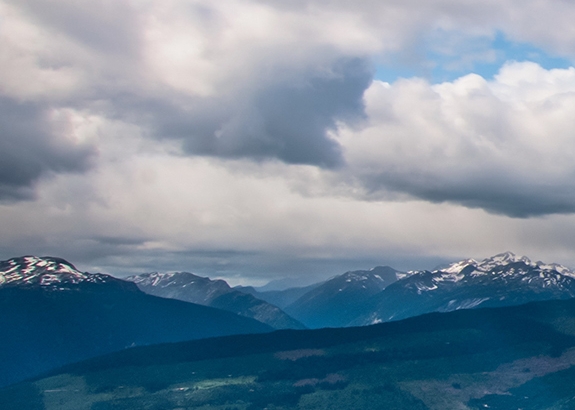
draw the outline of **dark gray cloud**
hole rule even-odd
[[[160,100],[142,101],[130,95],[124,95],[115,99],[114,108],[131,121],[148,124],[155,138],[171,138],[181,140],[186,153],[192,155],[203,155],[230,158],[249,158],[258,160],[274,158],[291,164],[310,164],[326,167],[335,167],[341,165],[343,161],[339,145],[327,135],[329,131],[335,129],[337,121],[343,121],[351,125],[364,119],[363,93],[371,83],[373,72],[368,61],[361,59],[340,59],[322,72],[299,72],[295,81],[280,81],[264,84],[255,90],[245,90],[231,96],[219,96],[215,98],[176,98],[172,101]]]
[[[76,172],[86,170],[89,166],[91,157],[94,153],[92,147],[77,145],[52,132],[54,125],[47,117],[46,109],[36,103],[20,103],[4,98],[0,99],[0,200],[8,200],[31,199],[34,194],[33,185],[41,176],[49,172]]]
[[[250,67],[250,72],[237,72],[237,80],[232,81],[235,66],[225,67],[227,53],[219,49],[221,31],[233,26],[217,7],[202,5],[155,7],[97,0],[88,7],[83,3],[67,2],[47,5],[36,0],[24,0],[13,4],[40,27],[80,46],[82,50],[50,59],[43,55],[44,65],[54,67],[67,64],[82,69],[82,80],[90,85],[85,89],[78,89],[65,103],[72,106],[94,110],[94,103],[106,106],[105,117],[130,121],[147,128],[147,134],[157,138],[171,138],[181,140],[186,154],[214,156],[227,158],[276,159],[293,164],[310,164],[326,167],[336,167],[344,163],[339,145],[327,135],[339,121],[356,122],[364,116],[362,96],[372,81],[374,68],[365,53],[342,54],[335,46],[318,43],[301,44],[302,50],[315,49],[308,61],[298,61],[302,56],[294,55],[295,65],[290,59],[290,51],[286,46],[267,51],[250,44],[236,44],[246,61],[236,68]],[[189,75],[193,77],[195,65],[212,64],[214,73],[205,74],[205,86],[218,92],[200,95],[188,89],[184,67],[192,69]],[[192,31],[188,32],[179,21],[175,30],[160,24],[166,16],[159,16],[155,27],[153,11],[179,10]],[[186,57],[174,57],[175,70],[154,54],[174,46],[161,42],[170,38],[178,44],[177,50],[167,51],[168,59],[176,52]],[[214,86],[225,71],[226,85]],[[202,53],[188,55],[188,47],[202,49]],[[148,89],[148,84],[140,83],[152,79],[159,81]],[[153,37],[162,26],[163,36]],[[91,61],[96,67],[85,67],[86,61]],[[261,38],[254,41],[265,43],[267,39]],[[202,36],[196,40],[190,32]]]
[[[410,175],[406,174],[401,175],[390,173],[376,177],[372,175],[363,179],[368,192],[368,196],[378,197],[382,187],[389,190],[406,194],[421,199],[435,203],[451,202],[470,208],[479,208],[491,213],[504,215],[516,218],[526,218],[554,214],[566,214],[575,213],[575,192],[571,189],[567,189],[564,183],[555,184],[535,181],[513,180],[503,172],[484,175],[468,175],[464,178],[456,177],[457,170],[453,170],[453,175],[435,175],[431,171],[429,175],[414,174]]]
[[[100,245],[107,246],[138,246],[143,245],[151,239],[145,239],[132,237],[112,236],[98,236],[91,239]]]
[[[304,163],[325,166],[336,166],[342,162],[341,154],[337,143],[327,137],[326,132],[336,127],[336,121],[351,123],[355,122],[363,116],[363,92],[370,85],[372,74],[366,61],[358,59],[337,61],[328,76],[311,76],[301,83],[294,86],[289,84],[280,84],[266,89],[256,97],[254,107],[260,113],[260,120],[257,125],[258,131],[253,132],[254,124],[248,122],[248,129],[232,130],[228,132],[238,132],[255,147],[254,151],[246,150],[244,154],[269,155],[275,156],[289,163]]]

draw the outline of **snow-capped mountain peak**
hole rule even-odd
[[[170,282],[170,278],[171,279],[178,274],[174,272],[170,273],[151,272],[144,274],[131,276],[126,279],[131,281],[139,285],[156,286],[164,285],[164,281]]]
[[[569,268],[559,264],[553,263],[548,264],[541,261],[538,261],[533,264],[539,268],[539,269],[549,271],[553,270],[556,271],[562,275],[567,276],[574,278],[575,278],[575,272]]]
[[[473,266],[477,266],[478,262],[473,259],[466,259],[461,261],[450,264],[447,268],[440,270],[443,272],[451,274],[457,274],[461,272],[462,270],[468,266],[472,265]]]
[[[524,272],[530,268],[536,269],[547,272],[554,271],[566,276],[575,277],[575,272],[564,266],[554,263],[548,264],[540,261],[536,262],[532,262],[527,256],[519,256],[511,252],[505,252],[485,259],[479,262],[473,259],[467,259],[450,264],[447,268],[438,269],[432,272],[435,274],[446,277],[450,275],[460,275],[462,271],[470,266],[474,268],[471,272],[467,271],[472,275],[479,275],[491,272],[498,271],[508,270],[508,266],[512,264],[522,264],[523,268],[520,267],[515,270],[518,272]]]
[[[204,304],[208,304],[219,296],[232,291],[229,285],[224,280],[218,279],[213,280],[209,278],[196,275],[189,272],[171,272],[169,273],[157,272],[146,273],[125,278],[127,281],[134,282],[142,291],[155,295],[185,300],[189,302]]]
[[[189,272],[151,272],[127,277],[126,280],[136,283],[140,287],[176,288],[184,288],[194,284],[197,286],[206,286],[223,291],[228,291],[231,289],[225,280],[218,279],[212,279],[205,277],[199,276]]]
[[[485,259],[478,264],[478,268],[484,271],[488,271],[498,266],[505,266],[513,263],[517,263],[521,262],[527,265],[532,267],[536,266],[530,259],[525,256],[518,256],[513,253],[508,251]]]
[[[520,283],[524,282],[534,289],[562,289],[575,278],[575,272],[559,264],[546,264],[542,262],[533,262],[525,256],[518,256],[511,252],[506,252],[484,259],[479,262],[473,259],[465,259],[451,264],[444,268],[439,268],[433,271],[420,271],[410,272],[399,280],[418,294],[426,293],[431,291],[435,293],[452,287],[461,288],[472,286],[489,286],[500,285],[510,289],[521,287]]]
[[[25,285],[54,286],[61,284],[78,284],[82,282],[102,283],[107,281],[108,275],[84,273],[75,268],[75,266],[63,259],[54,257],[23,256],[14,258],[0,262],[0,287],[14,285]]]
[[[351,322],[352,325],[367,324],[404,318],[434,311],[442,312],[461,309],[515,305],[540,300],[575,298],[575,272],[569,268],[553,263],[534,262],[524,256],[518,256],[508,251],[482,260],[466,259],[432,271],[427,270],[412,272],[391,285],[373,298],[371,311],[366,310],[363,316]]]
[[[381,290],[391,283],[397,280],[399,273],[392,268],[384,266],[378,266],[367,270],[349,271],[341,275],[333,277],[330,281],[326,282],[332,284],[338,288],[338,292],[342,292],[344,289],[349,288],[360,287],[364,289],[371,288]]]
[[[361,274],[357,272],[353,272],[349,271],[351,272],[347,272],[341,277],[347,282],[363,282],[367,281],[371,279],[382,280],[380,276],[375,274],[368,276],[365,274]]]

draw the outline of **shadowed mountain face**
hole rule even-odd
[[[363,305],[368,298],[378,293],[397,280],[398,271],[389,267],[377,267],[370,270],[364,270],[348,272],[342,275],[334,277],[308,292],[286,307],[286,311],[310,328],[346,326],[360,314],[364,311]]]
[[[263,291],[250,286],[237,286],[233,288],[242,292],[251,294],[257,298],[260,299],[284,309],[305,294],[322,285],[325,282],[321,282],[303,287],[288,288],[283,290],[279,290]]]
[[[135,284],[104,275],[79,272],[73,265],[61,259],[48,257],[40,258],[29,256],[0,262],[0,358],[0,385],[11,383],[65,364],[133,346],[179,341],[239,333],[262,332],[271,331],[270,327],[251,319],[244,318],[221,310],[179,301],[155,297],[141,292]]]
[[[178,272],[176,273],[150,273],[132,276],[125,279],[135,283],[144,292],[152,295],[205,305],[229,311],[239,315],[255,319],[277,329],[291,328],[296,329],[302,329],[306,327],[279,308],[252,295],[233,289],[223,280],[213,280],[186,272]]]
[[[520,306],[439,313],[365,327],[309,330],[285,330],[259,335],[243,335],[131,349],[66,367],[44,378],[0,390],[0,401],[3,410],[27,409],[48,410],[57,408],[130,410],[143,408],[151,410],[179,408],[309,410],[315,409],[346,410],[367,409],[429,410],[480,409],[573,409],[573,386],[575,382],[575,300],[536,302]]]
[[[126,277],[126,280],[133,282],[145,293],[172,299],[177,299],[204,305],[208,305],[211,301],[224,294],[230,291],[229,285],[223,280],[213,280],[187,272],[165,273],[155,272]]]

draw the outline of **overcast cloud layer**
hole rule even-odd
[[[429,267],[457,257],[484,257],[507,249],[538,259],[575,265],[571,244],[575,236],[575,68],[542,67],[540,55],[502,63],[493,79],[477,75],[476,66],[502,60],[491,44],[500,37],[572,63],[575,59],[575,6],[565,1],[484,1],[435,0],[347,2],[227,0],[217,1],[74,1],[0,0],[0,255],[3,259],[24,254],[50,254],[67,258],[81,268],[122,275],[152,270],[187,270],[244,283],[288,276],[303,282],[381,263],[404,269]],[[403,66],[407,75],[385,79],[376,75]],[[445,82],[434,81],[436,71],[462,73]]]

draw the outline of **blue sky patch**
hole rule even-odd
[[[389,55],[386,61],[377,65],[375,78],[382,81],[393,82],[400,78],[421,77],[425,78],[432,83],[439,83],[453,80],[470,73],[478,74],[487,79],[492,79],[506,61],[532,61],[546,69],[561,68],[568,68],[574,64],[568,59],[557,55],[551,54],[531,44],[511,41],[500,31],[494,36],[466,36],[460,32],[437,30],[434,34],[428,37],[414,54],[407,55],[400,53]]]

